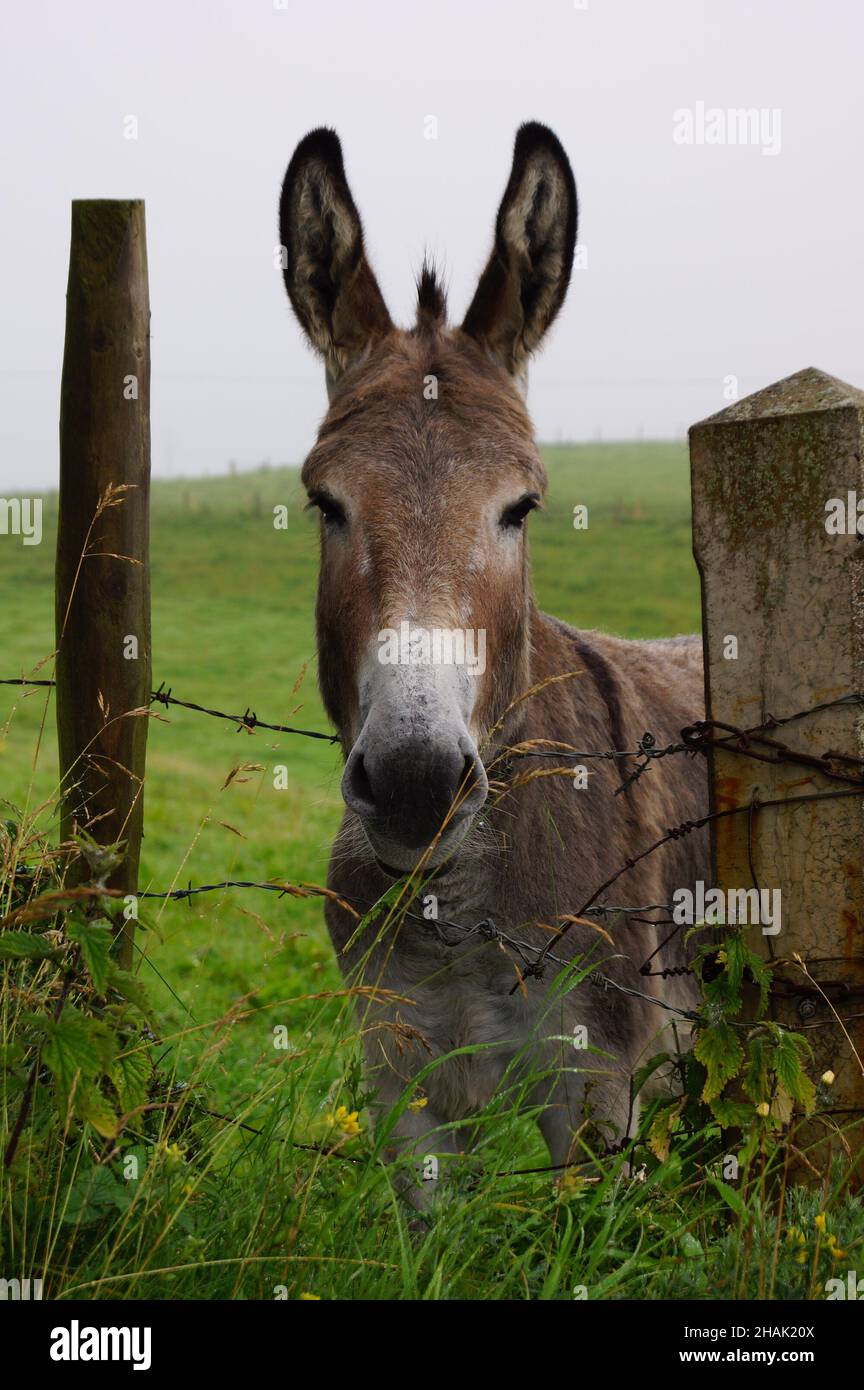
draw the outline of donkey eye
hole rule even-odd
[[[539,494],[526,494],[517,502],[505,509],[500,519],[500,525],[506,529],[521,529],[527,515],[539,505]]]
[[[346,523],[346,515],[341,505],[329,494],[321,492],[310,493],[308,506],[318,508],[328,525],[341,526]]]

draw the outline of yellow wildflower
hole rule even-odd
[[[417,1097],[408,1102],[408,1110],[414,1113],[418,1112],[428,1105],[428,1099],[425,1097]]]
[[[829,1069],[824,1072],[820,1078],[822,1083],[827,1086],[832,1085],[835,1079],[835,1075],[833,1071]]]
[[[585,1187],[585,1180],[572,1168],[565,1171],[559,1182],[559,1191],[562,1197],[568,1197],[580,1195]]]
[[[321,1301],[320,1296],[314,1294],[309,1292],[301,1292],[299,1296],[299,1301]]]
[[[821,1212],[816,1217],[814,1223],[818,1231],[824,1234],[826,1230],[827,1219],[825,1213]]]
[[[770,1106],[768,1102],[762,1102],[756,1106],[757,1114],[763,1117],[767,1117],[770,1112]]]
[[[358,1111],[349,1112],[346,1106],[342,1105],[338,1107],[334,1114],[327,1114],[326,1119],[329,1126],[339,1128],[345,1136],[354,1137],[362,1132],[358,1119]]]

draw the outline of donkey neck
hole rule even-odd
[[[592,632],[584,632],[538,610],[532,599],[528,629],[529,662],[526,686],[485,751],[487,759],[502,769],[508,781],[513,769],[512,759],[503,756],[507,747],[532,740],[544,740],[586,747],[601,733],[603,746],[620,751],[626,746],[627,734],[623,709],[629,684],[628,672],[619,670],[610,646],[625,645]]]

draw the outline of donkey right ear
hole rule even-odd
[[[340,142],[334,131],[322,127],[309,133],[296,148],[284,179],[280,203],[280,235],[284,260],[283,275],[292,307],[313,348],[323,356],[326,366],[328,390],[369,345],[392,329],[392,323],[378,285],[365,254],[361,221],[346,181]]]
[[[510,373],[521,377],[530,355],[535,351],[560,309],[570,279],[577,232],[577,198],[574,177],[565,152],[551,129],[532,121],[517,131],[511,174],[497,216],[493,249],[461,328],[482,345],[491,356]]]

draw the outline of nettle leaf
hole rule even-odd
[[[118,1095],[123,1112],[128,1113],[145,1104],[148,1099],[151,1070],[146,1052],[136,1051],[119,1056],[112,1071],[111,1078]]]
[[[782,1085],[778,1085],[777,1089],[770,1106],[770,1118],[779,1126],[784,1126],[791,1122],[794,1106],[794,1099],[788,1091]]]
[[[113,939],[112,928],[106,923],[96,923],[78,919],[70,922],[67,928],[68,937],[79,945],[84,963],[97,994],[104,994],[107,983],[110,952]]]
[[[759,1001],[757,1009],[757,1017],[761,1018],[767,1008],[770,991],[773,980],[772,972],[767,962],[760,956],[752,952],[748,952],[748,967],[754,983],[759,991]]]
[[[74,1112],[78,1118],[90,1124],[101,1135],[106,1138],[114,1138],[119,1127],[119,1120],[106,1098],[96,1086],[79,1085],[74,1096]]]
[[[143,1014],[149,1017],[152,1012],[152,1005],[145,985],[138,977],[127,971],[122,969],[112,959],[109,963],[107,979],[109,986],[116,991],[129,1003]]]
[[[670,1105],[662,1107],[654,1117],[649,1130],[648,1140],[651,1150],[660,1161],[664,1162],[668,1159],[670,1151],[672,1134],[680,1126],[680,1118],[685,1099],[681,1097]]]
[[[726,977],[730,1003],[736,1012],[741,1008],[741,989],[745,968],[749,963],[749,953],[743,934],[735,931],[727,936],[724,943],[726,958]]]
[[[719,1096],[710,1101],[710,1109],[715,1118],[722,1128],[737,1128],[744,1129],[750,1124],[753,1118],[753,1108],[745,1102],[727,1097]]]
[[[702,985],[704,998],[707,1003],[717,1006],[725,1013],[735,1013],[739,1011],[741,1005],[740,992],[735,989],[727,969],[728,959],[725,949],[717,953],[716,960],[721,966],[719,973],[709,979],[703,978]]]
[[[0,959],[58,959],[62,954],[62,949],[41,937],[25,932],[11,930],[0,933]]]
[[[781,1032],[775,1045],[772,1062],[780,1087],[802,1106],[806,1115],[812,1113],[815,1106],[816,1096],[815,1086],[802,1069],[802,1054],[812,1058],[812,1050],[806,1039],[801,1035],[790,1032]]]
[[[65,1204],[60,1218],[64,1223],[85,1226],[101,1219],[112,1210],[126,1210],[133,1194],[129,1189],[134,1185],[118,1181],[108,1167],[99,1166],[91,1169],[80,1171],[67,1189]]]
[[[110,1073],[116,1049],[116,1041],[111,1032],[100,1020],[88,1018],[72,1005],[67,1005],[59,1020],[42,1019],[42,1027],[49,1036],[43,1051],[44,1060],[52,1072],[61,1095],[67,1098],[78,1074],[85,1081]]]
[[[705,1065],[707,1074],[701,1100],[708,1102],[719,1096],[727,1083],[738,1073],[744,1059],[744,1053],[735,1031],[729,1024],[722,1022],[702,1031],[694,1048],[695,1056]]]
[[[748,1057],[741,1086],[746,1094],[756,1105],[770,1100],[770,1088],[766,1039],[758,1034],[750,1039],[748,1047]]]

